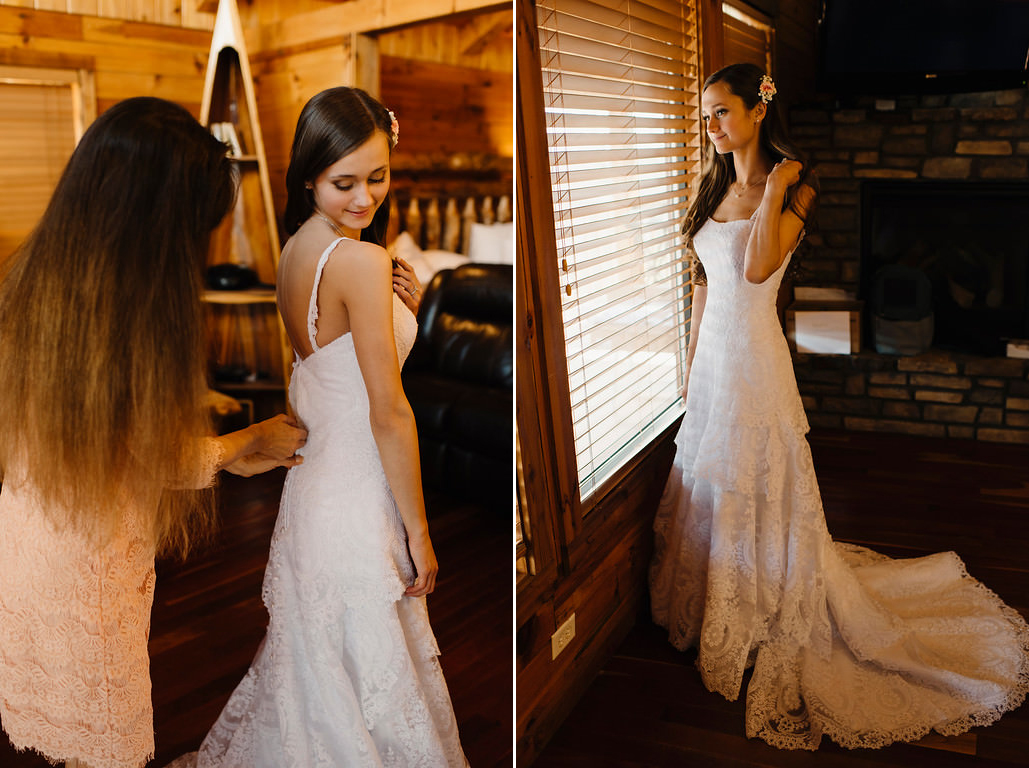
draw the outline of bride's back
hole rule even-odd
[[[308,315],[319,259],[337,237],[313,220],[306,223],[288,240],[283,249],[277,276],[277,304],[290,342],[302,359],[307,358],[313,351],[308,332]],[[315,339],[320,348],[350,331],[350,319],[346,307],[335,289],[332,270],[326,269],[319,282],[317,304],[317,323]],[[343,242],[335,248],[345,247]]]

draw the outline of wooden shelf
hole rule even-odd
[[[284,390],[283,382],[267,379],[260,379],[255,381],[247,381],[237,382],[217,380],[214,381],[214,388],[218,391],[229,393],[235,392],[239,393],[248,392],[272,392]]]
[[[275,288],[254,288],[252,289],[230,291],[226,290],[206,290],[202,299],[207,303],[232,305],[267,304],[276,304]]]
[[[287,387],[293,355],[275,305],[275,283],[280,247],[261,129],[257,111],[256,96],[236,0],[219,0],[201,102],[200,121],[218,135],[227,130],[232,136],[236,154],[230,156],[238,172],[239,186],[234,209],[212,234],[207,266],[225,263],[241,264],[255,271],[260,287],[237,291],[206,290],[203,301],[208,305],[209,355],[212,368],[233,367],[253,373],[259,371],[272,378],[267,382],[217,382],[218,387],[239,390],[264,390]]]

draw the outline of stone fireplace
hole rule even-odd
[[[873,276],[885,267],[900,265],[924,274],[932,287],[933,348],[985,356],[1005,356],[1008,339],[1029,339],[1029,183],[988,181],[868,181],[861,183],[861,227],[860,296],[870,300]],[[868,325],[868,339],[874,342],[874,330]]]
[[[804,271],[797,284],[843,288],[867,299],[870,277],[887,262],[901,263],[926,270],[933,284],[935,323],[933,346],[926,353],[909,357],[877,354],[866,318],[862,352],[855,355],[796,355],[794,362],[801,391],[812,425],[1029,444],[1029,360],[1004,357],[1003,337],[1029,338],[1029,95],[1022,89],[1014,91],[902,97],[888,102],[859,97],[846,104],[807,105],[790,112],[791,134],[810,156],[821,183],[818,217],[801,254]]]

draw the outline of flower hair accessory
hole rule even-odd
[[[391,133],[390,137],[391,143],[391,147],[395,147],[397,145],[399,137],[399,123],[393,111],[391,110],[387,110],[391,121],[391,127],[390,129]]]
[[[770,103],[777,92],[773,79],[765,73],[761,78],[758,90],[758,93],[762,101],[766,104]]]

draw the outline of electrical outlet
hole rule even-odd
[[[552,660],[556,658],[568,645],[575,636],[575,615],[573,612],[569,617],[551,636],[552,648]]]

